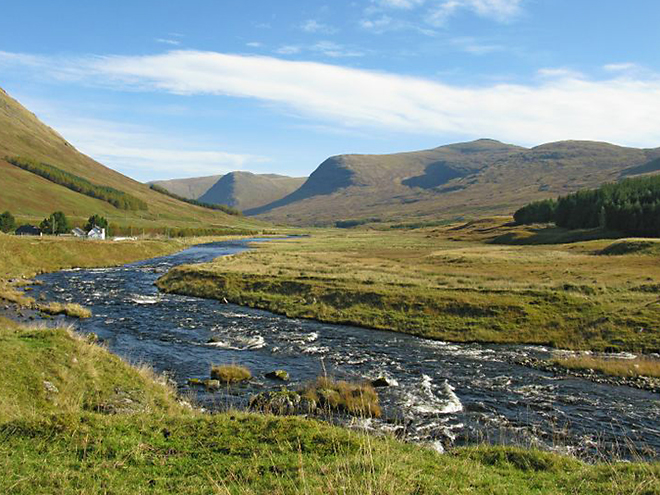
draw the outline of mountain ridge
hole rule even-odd
[[[542,144],[529,148],[504,143],[491,139],[481,139],[473,141],[446,145],[426,150],[382,155],[339,155],[325,159],[300,188],[284,198],[258,208],[246,210],[246,214],[270,221],[291,223],[295,225],[329,225],[339,220],[362,218],[375,218],[385,221],[403,221],[415,218],[459,217],[489,214],[510,214],[518,207],[532,200],[555,196],[622,178],[628,170],[637,173],[654,173],[659,167],[639,168],[660,156],[660,148],[640,149],[593,141],[568,140]]]

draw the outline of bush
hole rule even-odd
[[[14,216],[8,211],[3,212],[5,213],[0,214],[0,231],[6,233],[13,232],[16,228],[16,222]]]

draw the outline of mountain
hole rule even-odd
[[[149,185],[154,184],[162,187],[170,192],[182,197],[189,199],[198,199],[208,191],[223,175],[214,175],[210,176],[200,177],[180,179],[160,180],[148,182]]]
[[[207,203],[218,204],[225,204],[241,210],[259,207],[271,203],[284,197],[296,190],[305,182],[307,178],[297,178],[273,174],[257,174],[237,171],[228,174],[220,178],[199,200]]]
[[[177,195],[207,203],[227,205],[242,210],[260,207],[278,200],[288,195],[299,188],[306,180],[306,178],[297,178],[274,174],[255,174],[248,172],[236,171],[223,175],[194,178],[154,181],[150,183],[158,185]]]
[[[660,168],[654,160],[660,157],[660,149],[636,149],[589,141],[564,141],[528,148],[506,144],[490,139],[481,139],[473,142],[452,144],[422,151],[384,155],[342,155],[329,158],[320,165],[300,188],[287,196],[262,207],[245,210],[246,214],[266,220],[299,225],[330,225],[341,220],[401,222],[418,221],[435,221],[445,218],[472,217],[497,214],[508,214],[532,200],[553,197],[583,188],[595,187],[605,182],[618,180],[626,176],[652,172]]]
[[[54,211],[61,210],[76,223],[81,223],[94,213],[105,216],[111,223],[145,229],[180,228],[213,228],[248,229],[263,227],[262,223],[254,220],[228,215],[222,212],[191,205],[152,190],[147,186],[108,168],[79,152],[58,133],[44,124],[40,120],[0,88],[0,211],[9,210],[17,217],[19,222],[37,222]],[[119,209],[106,201],[83,194],[11,164],[7,159],[16,156],[48,164],[83,181],[88,181],[97,186],[109,187],[147,204],[147,210],[131,210]]]

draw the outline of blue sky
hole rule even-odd
[[[382,153],[429,148],[453,142],[488,137],[526,146],[564,139],[589,139],[642,147],[660,147],[660,60],[657,56],[660,3],[655,0],[325,0],[197,0],[83,1],[24,0],[3,5],[0,21],[0,85],[80,149],[101,162],[141,181],[218,174],[236,170],[303,176],[312,172],[327,156],[344,153]]]

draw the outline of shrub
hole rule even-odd
[[[7,233],[14,231],[16,228],[16,222],[14,216],[8,211],[3,212],[5,213],[0,214],[0,231]]]

